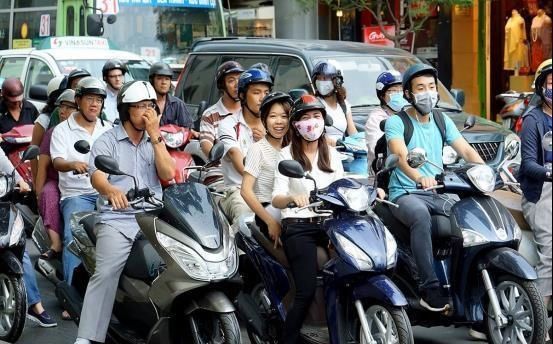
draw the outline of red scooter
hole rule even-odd
[[[175,161],[176,165],[176,170],[175,179],[168,181],[161,181],[161,183],[164,188],[175,183],[184,183],[187,179],[190,171],[187,167],[195,165],[192,157],[189,153],[182,150],[183,147],[190,141],[190,129],[171,124],[168,125],[165,125],[160,128],[161,134],[169,153]]]
[[[21,161],[21,157],[26,148],[30,145],[34,124],[28,124],[26,125],[18,126],[5,133],[0,135],[1,139],[10,146],[8,156],[9,159],[14,166],[18,166],[17,171],[26,182],[30,185],[32,185],[32,180],[31,166],[29,161],[19,164]]]

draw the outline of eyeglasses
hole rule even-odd
[[[134,108],[136,108],[141,110],[145,110],[149,108],[155,108],[156,105],[153,103],[149,103],[145,104],[135,104],[129,105],[129,107]]]
[[[103,98],[101,97],[88,96],[84,96],[83,98],[86,103],[91,104],[95,103],[98,104],[102,104],[103,102]]]
[[[123,74],[119,74],[115,75],[109,75],[106,77],[111,78],[123,78]]]

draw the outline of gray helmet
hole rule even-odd
[[[67,102],[71,103],[76,106],[75,101],[75,91],[71,89],[67,89],[63,91],[56,100],[55,104],[56,106],[60,106],[62,102]]]
[[[437,82],[438,73],[436,69],[429,65],[421,63],[413,65],[407,69],[407,70],[403,75],[402,84],[403,90],[411,90],[411,82],[414,78],[419,76],[428,74],[433,76],[436,82]]]
[[[71,85],[74,79],[87,77],[92,75],[86,70],[81,68],[78,68],[74,69],[68,74],[67,79],[67,87],[71,87]]]
[[[150,80],[156,75],[172,77],[173,76],[173,72],[171,68],[167,63],[162,62],[158,62],[153,64],[150,68],[149,72],[149,76]]]
[[[75,97],[81,97],[86,94],[93,94],[101,96],[102,98],[106,98],[107,92],[106,94],[106,89],[105,84],[101,81],[94,77],[85,77],[80,80],[77,85],[75,92]]]

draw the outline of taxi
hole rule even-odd
[[[0,80],[15,76],[23,82],[25,98],[32,102],[38,109],[42,108],[47,98],[46,93],[48,81],[55,76],[62,74],[67,74],[76,68],[83,68],[102,81],[102,75],[101,71],[104,64],[108,59],[118,59],[126,63],[129,72],[126,76],[124,81],[139,80],[148,80],[149,63],[140,56],[136,54],[115,49],[113,43],[106,38],[85,36],[81,37],[49,37],[44,39],[37,48],[22,49],[0,50]]]

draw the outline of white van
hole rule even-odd
[[[50,37],[43,40],[38,48],[22,49],[0,50],[0,80],[12,77],[17,77],[23,82],[25,90],[24,97],[33,103],[39,110],[44,106],[46,99],[46,87],[50,79],[61,74],[67,74],[76,68],[83,68],[102,81],[102,68],[105,62],[110,59],[118,59],[127,64],[129,72],[125,77],[125,81],[136,80],[148,80],[149,63],[137,54],[113,49],[112,43],[107,39],[99,37],[67,37]]]

